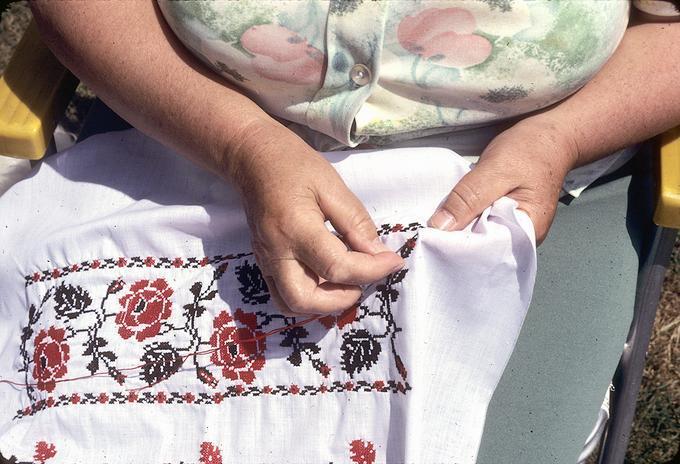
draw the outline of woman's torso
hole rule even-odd
[[[625,0],[451,0],[447,1],[305,0],[282,1],[226,0],[207,2],[182,2],[159,0],[163,13],[180,40],[208,65],[239,87],[269,113],[312,130],[315,147],[326,150],[340,145],[353,146],[364,142],[382,144],[491,123],[540,109],[563,99],[586,83],[609,58],[622,38],[628,20],[629,2]]]

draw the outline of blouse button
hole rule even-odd
[[[350,79],[358,86],[363,86],[371,82],[371,75],[370,71],[368,67],[362,64],[355,64],[350,71]]]

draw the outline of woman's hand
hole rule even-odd
[[[284,127],[274,123],[257,123],[243,132],[245,136],[237,147],[232,147],[228,156],[230,176],[240,192],[251,231],[253,249],[274,301],[284,313],[328,313],[348,308],[360,298],[361,292],[359,285],[372,283],[401,268],[404,261],[379,241],[375,225],[362,204],[347,187],[334,169],[321,155]],[[342,239],[327,230],[325,220],[330,221]]]
[[[517,201],[520,209],[526,212],[533,222],[538,243],[543,241],[553,220],[562,184],[568,171],[575,167],[578,157],[578,150],[569,133],[554,121],[540,115],[521,121],[499,135],[486,147],[474,169],[462,178],[429,221],[431,226],[444,230],[461,230],[479,215],[498,198],[507,196]]]

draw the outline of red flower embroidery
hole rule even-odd
[[[485,38],[474,34],[476,23],[474,16],[467,10],[460,8],[428,8],[413,16],[406,16],[398,26],[397,36],[401,46],[410,52],[443,66],[464,68],[476,65],[486,60],[492,51],[492,44]]]
[[[200,448],[200,464],[222,464],[222,457],[219,448],[210,442],[202,442]]]
[[[320,368],[319,370],[321,374],[325,377],[327,377],[330,375],[331,369],[327,364],[323,364]]]
[[[62,377],[66,374],[67,370],[66,364],[69,359],[69,347],[65,340],[65,329],[59,329],[55,327],[50,327],[47,331],[41,330],[35,340],[33,377],[37,380],[37,388],[51,393],[54,389],[56,384],[55,380]]]
[[[375,462],[376,454],[373,443],[369,441],[365,441],[358,439],[352,441],[350,445],[351,459],[354,463],[359,464],[372,464]]]
[[[124,289],[125,283],[122,279],[123,278],[118,278],[110,283],[108,288],[107,291],[108,294],[114,294]]]
[[[56,455],[56,448],[54,444],[43,441],[38,441],[35,446],[35,452],[33,458],[36,462],[43,463]]]
[[[234,315],[237,321],[246,326],[238,328],[233,324],[234,319],[225,311],[221,312],[213,321],[214,331],[210,339],[210,344],[218,349],[212,353],[211,360],[215,365],[223,366],[222,372],[224,377],[233,380],[241,380],[248,384],[252,383],[255,378],[255,371],[261,370],[265,364],[264,352],[266,347],[264,334],[256,330],[257,326],[256,315],[244,313],[241,309],[237,309]]]
[[[127,339],[134,335],[138,342],[158,334],[162,324],[171,314],[172,303],[169,299],[173,292],[164,279],[157,279],[152,282],[148,280],[141,280],[132,285],[129,293],[119,299],[120,304],[124,309],[116,315],[115,322],[120,325],[118,332],[122,338]]]
[[[269,24],[254,26],[245,31],[240,40],[241,45],[249,52],[255,55],[252,61],[254,67],[258,74],[269,79],[297,85],[321,85],[323,77],[322,72],[324,64],[324,53],[311,45],[305,39],[289,29],[278,25]]]
[[[325,316],[317,320],[327,329],[331,329],[335,325],[337,325],[339,329],[343,329],[347,325],[352,323],[356,319],[357,311],[357,304],[337,316],[333,315]]]

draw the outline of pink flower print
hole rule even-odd
[[[249,52],[255,56],[252,61],[254,67],[257,73],[263,77],[277,81],[281,81],[297,85],[321,85],[323,79],[324,53],[316,48],[308,44],[307,40],[287,28],[278,25],[268,24],[254,26],[245,31],[240,39],[241,45]]]
[[[400,22],[397,32],[399,43],[408,51],[442,66],[464,68],[479,64],[486,60],[492,51],[492,45],[486,38],[473,34],[476,27],[475,17],[467,10],[460,8],[428,8],[413,16],[407,16]]]

